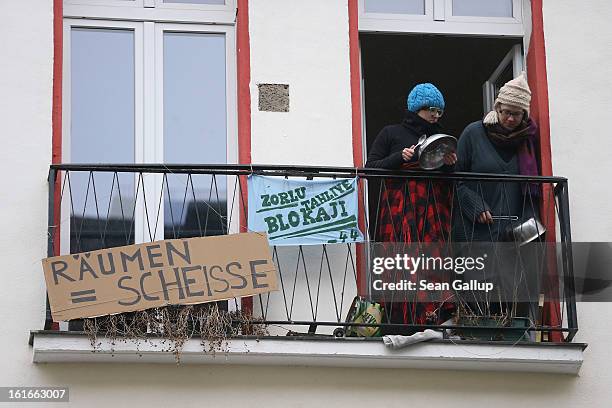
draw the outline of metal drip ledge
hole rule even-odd
[[[373,339],[286,337],[268,337],[264,338],[242,337],[228,340],[226,349],[212,353],[204,353],[200,339],[191,339],[186,342],[181,354],[181,364],[219,364],[285,366],[313,366],[363,368],[396,368],[549,373],[577,375],[583,362],[583,351],[587,345],[580,343],[527,343],[455,341],[443,340],[420,343],[398,350],[392,350],[384,346],[382,339]],[[172,346],[170,341],[153,337],[139,343],[119,341],[113,345],[103,337],[98,338],[101,346],[93,352],[89,338],[83,333],[43,331],[33,331],[30,336],[34,363],[160,363],[177,364],[172,352],[166,351]]]

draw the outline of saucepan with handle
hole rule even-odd
[[[454,153],[457,149],[457,139],[451,135],[441,134],[435,134],[428,137],[425,135],[421,136],[415,148],[418,155],[419,163],[420,167],[425,170],[436,170],[444,165],[444,156],[449,153]]]
[[[543,236],[546,231],[546,227],[535,217],[532,217],[521,223],[514,222],[509,225],[506,231],[506,235],[509,240],[512,241],[518,242],[520,247]],[[517,216],[501,216],[492,216],[492,220],[501,220],[518,221],[519,217]]]

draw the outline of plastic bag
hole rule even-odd
[[[380,304],[368,301],[358,296],[356,296],[353,301],[346,320],[348,323],[371,324],[381,325],[383,314],[382,308]],[[377,337],[381,335],[380,326],[347,326],[346,331],[346,336],[351,337]]]

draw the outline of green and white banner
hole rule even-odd
[[[358,207],[357,178],[336,180],[293,180],[282,178],[253,175],[248,180],[248,226],[251,231],[267,231],[271,245],[307,245],[341,243],[363,242],[363,235],[358,227]]]

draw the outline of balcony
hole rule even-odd
[[[365,238],[363,243],[333,243],[320,245],[272,246],[273,259],[279,272],[280,290],[263,295],[214,303],[214,311],[228,321],[221,336],[215,337],[216,353],[203,350],[212,344],[200,315],[188,314],[182,330],[180,358],[183,363],[210,362],[214,363],[446,368],[454,369],[535,371],[575,373],[581,368],[583,344],[571,343],[578,329],[576,310],[567,183],[565,178],[430,172],[399,172],[359,168],[238,165],[89,165],[51,165],[49,176],[49,205],[48,256],[53,256],[165,239],[221,235],[248,231],[246,216],[248,209],[247,176],[252,174],[295,179],[332,179],[357,178],[359,205],[359,226]],[[471,298],[455,286],[435,292],[442,297],[423,299],[417,294],[399,294],[375,290],[375,280],[398,281],[397,268],[383,274],[373,272],[374,258],[418,251],[463,251],[485,248],[498,265],[511,264],[520,272],[512,287],[513,298],[487,297]],[[74,361],[135,361],[154,362],[175,361],[178,353],[164,346],[169,329],[154,327],[150,321],[140,325],[138,342],[116,342],[140,316],[157,317],[159,310],[112,317],[115,337],[105,337],[109,317],[55,324],[47,307],[45,329],[31,333],[35,362]],[[435,329],[443,338],[397,350],[386,349],[380,337],[361,337],[356,334],[370,332],[409,335],[425,329]],[[466,208],[466,188],[470,192],[473,207],[484,201],[484,191],[493,188],[501,192],[502,204],[489,208],[495,220],[485,228]],[[380,322],[347,319],[355,297],[382,305]],[[530,218],[538,219],[540,230],[528,245],[508,237],[513,227]],[[421,219],[438,227],[415,225],[417,205],[434,209],[432,215]],[[499,323],[494,330],[477,322],[484,316]],[[517,205],[502,200],[518,191],[523,201]],[[91,323],[97,327],[96,352],[92,354]],[[398,214],[396,194],[401,194],[406,202]],[[414,181],[422,187],[417,202],[408,198],[416,193]],[[210,305],[198,310],[209,317]],[[521,319],[522,327],[506,323]],[[437,306],[423,311],[423,303]],[[169,307],[177,313],[186,307]],[[431,243],[432,227],[436,235]],[[438,276],[433,282],[444,283]]]

